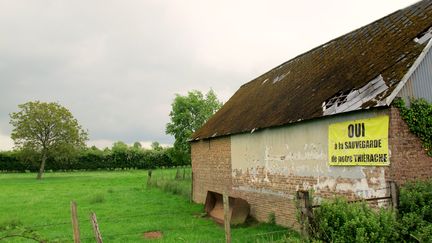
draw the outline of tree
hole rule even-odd
[[[141,143],[137,141],[138,142],[136,142],[133,144],[133,148],[138,149],[142,149],[142,147]]]
[[[163,148],[160,144],[159,142],[155,141],[151,143],[151,148],[156,151],[160,151],[164,149]]]
[[[112,151],[115,152],[123,152],[125,153],[128,149],[128,145],[122,141],[116,141],[118,142],[114,142],[112,147]]]
[[[122,141],[118,141],[114,143],[111,150],[112,150],[112,157],[114,165],[114,167],[119,168],[125,168],[130,161],[129,150],[129,146],[125,143]]]
[[[204,96],[200,91],[194,90],[193,91],[189,91],[187,96],[182,96],[177,93],[172,105],[172,110],[170,113],[171,122],[166,125],[166,133],[169,134],[174,135],[175,139],[174,148],[176,151],[176,157],[181,160],[186,160],[190,161],[190,146],[188,140],[194,132],[198,129],[222,106],[222,102],[220,102],[212,89]]]
[[[88,140],[88,134],[78,123],[69,110],[59,104],[54,102],[49,103],[45,102],[36,101],[32,102],[28,102],[24,104],[18,105],[19,111],[10,114],[10,124],[14,127],[11,136],[14,141],[16,147],[38,153],[41,158],[37,179],[41,179],[44,172],[46,160],[51,155],[71,156],[78,149],[85,147],[85,141]]]

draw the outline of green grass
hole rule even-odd
[[[152,175],[151,179],[147,181],[147,187],[156,187],[162,189],[163,191],[182,196],[186,199],[190,200],[191,194],[191,167],[182,167],[184,168],[172,169],[164,169],[152,171]]]
[[[70,215],[70,203],[73,199],[77,203],[82,242],[94,242],[89,216],[92,211],[96,213],[102,236],[105,242],[134,242],[145,241],[142,236],[144,232],[157,230],[163,233],[163,239],[150,241],[175,242],[224,242],[224,231],[223,226],[218,225],[208,218],[202,217],[203,205],[189,203],[190,179],[190,169],[186,169],[185,179],[173,180],[176,174],[176,170],[154,170],[150,185],[147,185],[147,171],[134,170],[128,171],[114,171],[58,173],[46,173],[44,180],[35,180],[35,174],[0,174],[0,238],[9,232],[3,225],[14,224],[24,228],[33,230],[42,237],[51,241],[66,242],[72,242],[72,231]],[[254,223],[248,226],[237,227],[232,229],[233,242],[301,241],[297,233],[275,225]],[[17,238],[8,238],[8,242],[28,242],[28,240]]]

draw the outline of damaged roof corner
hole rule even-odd
[[[389,89],[383,78],[381,74],[379,76],[371,80],[367,84],[360,88],[349,91],[341,91],[323,103],[322,107],[324,116],[329,115],[356,110],[362,108],[362,105],[371,101],[377,96],[383,92]]]
[[[385,102],[386,105],[390,105],[391,103],[409,79],[420,64],[423,60],[428,52],[430,51],[432,44],[432,39],[429,39],[429,40],[426,46],[419,55],[413,64],[397,85],[390,95],[386,97]]]
[[[429,27],[429,29],[418,36],[414,39],[414,41],[420,44],[423,44],[430,40],[432,37],[432,27]]]

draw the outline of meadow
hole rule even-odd
[[[155,242],[224,242],[225,238],[223,226],[216,224],[204,214],[203,205],[191,203],[189,199],[191,182],[190,175],[190,168],[178,170],[170,169],[153,170],[150,182],[148,182],[148,171],[141,170],[79,172],[56,172],[46,173],[43,180],[35,180],[35,173],[8,173],[0,174],[0,240],[4,237],[23,230],[50,242],[73,242],[70,212],[70,201],[76,201],[78,209],[78,216],[82,242],[95,242],[89,216],[91,212],[96,213],[100,229],[104,242],[134,242],[149,241],[144,236],[144,232],[157,231],[162,232],[162,238],[149,240]],[[245,225],[232,228],[232,238],[234,242],[300,241],[298,234],[288,229],[272,224],[249,221]],[[29,242],[29,239],[17,237],[3,238],[4,242]]]

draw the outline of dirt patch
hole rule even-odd
[[[150,232],[145,232],[143,233],[143,237],[146,239],[159,239],[163,237],[163,235],[161,231],[148,231]]]

